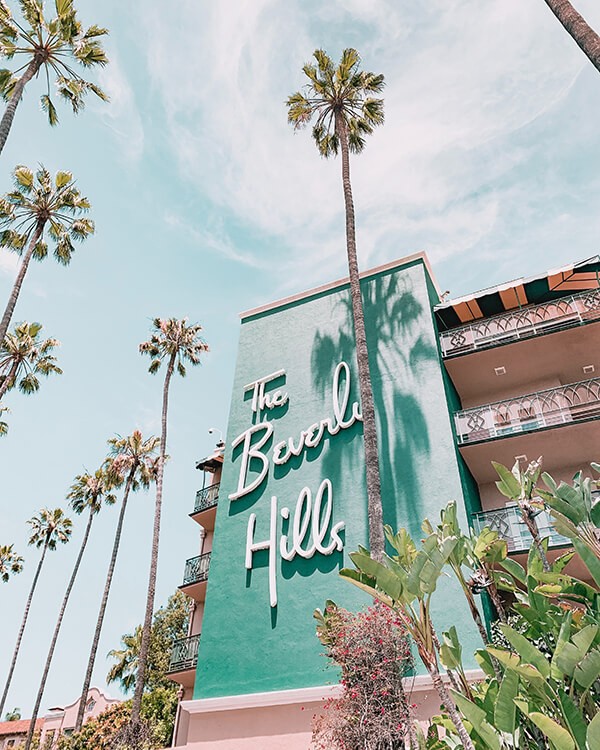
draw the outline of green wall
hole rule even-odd
[[[353,610],[369,604],[368,597],[337,576],[338,569],[350,564],[348,554],[367,541],[366,496],[361,422],[326,439],[283,466],[270,465],[267,479],[253,493],[232,502],[227,498],[237,488],[241,449],[232,451],[232,442],[253,424],[249,393],[244,394],[244,385],[282,368],[287,374],[273,385],[289,394],[289,402],[260,416],[272,423],[275,432],[264,450],[269,456],[274,444],[291,436],[296,442],[301,431],[323,418],[333,415],[331,390],[334,368],[342,359],[351,365],[352,403],[358,396],[348,288],[342,287],[245,319],[242,323],[200,649],[195,698],[202,698],[321,685],[337,679],[321,654],[322,648],[314,634],[313,610],[329,598]],[[420,260],[363,280],[363,294],[376,408],[378,412],[384,518],[393,527],[405,526],[419,539],[422,518],[435,519],[448,499],[457,499],[463,508],[463,489],[448,409],[430,302],[426,269]],[[269,538],[271,498],[276,495],[278,506],[294,509],[300,491],[307,486],[314,494],[325,477],[333,486],[333,524],[344,521],[343,552],[284,561],[276,549],[278,606],[269,606],[268,551],[255,552],[252,571],[244,569],[249,514],[257,514],[255,541]],[[476,644],[469,619],[453,580],[444,581],[433,612],[440,632],[454,622],[462,632],[465,654],[471,653]],[[277,543],[290,524],[278,516]]]

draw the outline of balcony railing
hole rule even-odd
[[[184,575],[183,586],[202,582],[208,580],[208,574],[211,554],[210,552],[187,560],[186,562]]]
[[[193,512],[196,513],[206,510],[217,505],[220,483],[216,483],[200,490],[196,494],[195,503]]]
[[[169,673],[177,672],[189,669],[195,668],[197,664],[200,634],[181,639],[175,640],[172,647],[169,666]]]
[[[513,310],[464,325],[441,334],[440,339],[443,356],[448,357],[534,336],[554,330],[571,327],[594,320],[600,320],[600,290],[593,290],[541,304]]]
[[[458,412],[454,415],[458,444],[467,444],[501,437],[518,433],[580,421],[600,416],[600,377],[589,380],[549,389]]]
[[[519,508],[515,505],[473,514],[473,528],[478,534],[485,526],[497,532],[499,536],[507,541],[508,551],[513,552],[525,551],[531,548],[533,540],[522,518]],[[552,526],[549,514],[545,511],[541,511],[535,519],[541,538],[549,537],[549,546],[558,546],[571,544],[569,539],[557,533]]]

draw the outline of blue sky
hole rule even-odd
[[[0,544],[13,542],[28,562],[24,573],[0,589],[0,676],[5,674],[38,553],[26,547],[28,519],[42,506],[60,506],[76,473],[97,468],[106,453],[105,439],[138,427],[148,434],[159,432],[161,377],[151,377],[137,350],[154,316],[186,316],[203,324],[211,350],[201,366],[173,384],[162,540],[157,603],[164,601],[181,581],[185,559],[197,554],[198,528],[187,517],[201,479],[193,464],[214,445],[208,427],[226,428],[240,311],[345,275],[343,207],[338,163],[320,160],[307,132],[294,134],[286,123],[284,98],[302,85],[301,65],[318,46],[337,58],[343,46],[356,46],[367,69],[386,74],[386,122],[352,165],[362,269],[423,249],[428,252],[441,288],[455,295],[588,257],[598,251],[600,78],[541,1],[434,0],[424,3],[366,0],[221,0],[217,3],[182,0],[167,13],[165,3],[79,0],[83,19],[109,27],[110,66],[99,75],[112,100],[109,106],[94,102],[77,119],[61,107],[59,128],[50,129],[39,109],[37,82],[27,92],[0,163],[0,193],[10,189],[10,170],[19,163],[72,170],[91,202],[98,233],[78,250],[67,270],[48,260],[31,268],[14,319],[39,320],[62,344],[59,355],[65,375],[45,381],[36,397],[10,396],[10,434],[0,442]],[[118,512],[108,508],[99,517],[67,615],[42,707],[71,703],[79,691]],[[153,498],[142,493],[132,501],[93,682],[103,688],[109,664],[103,656],[143,618]],[[81,518],[70,545],[50,555],[33,607],[7,708],[31,709],[58,607],[83,529]],[[13,281],[16,257],[0,252],[0,299],[6,299]],[[600,6],[593,0],[577,0],[576,7],[600,30]]]

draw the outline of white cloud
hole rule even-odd
[[[285,97],[303,84],[301,65],[319,45],[337,56],[342,46],[354,45],[362,52],[365,67],[386,73],[386,123],[371,140],[364,155],[353,160],[352,169],[358,220],[361,263],[371,265],[424,247],[437,260],[463,254],[495,230],[507,203],[514,199],[514,185],[503,183],[503,177],[526,163],[536,145],[524,143],[506,154],[502,140],[546,115],[568,92],[587,62],[542,1],[483,3],[478,0],[432,0],[426,4],[399,4],[391,0],[332,0],[328,3],[224,0],[209,5],[183,0],[171,22],[158,10],[148,10],[149,67],[164,106],[172,149],[190,186],[209,198],[219,209],[289,248],[281,274],[296,283],[300,272],[307,284],[316,278],[343,273],[343,207],[338,163],[320,160],[307,131],[294,134],[285,119]],[[580,11],[600,27],[600,11],[591,0],[581,0]],[[221,228],[216,243],[229,258],[239,253]]]
[[[101,111],[104,122],[114,133],[126,158],[132,161],[140,160],[144,150],[144,130],[141,118],[135,102],[134,93],[124,72],[119,63],[119,58],[116,51],[112,51],[110,57],[110,64],[99,72],[99,81],[100,85],[110,97],[110,103],[102,105]]]
[[[15,253],[14,253],[3,250],[0,253],[0,273],[14,278],[16,275],[19,262],[19,256]]]

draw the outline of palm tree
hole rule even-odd
[[[287,98],[288,120],[297,129],[306,125],[316,116],[312,132],[319,153],[326,158],[337,155],[341,149],[342,175],[346,220],[346,244],[360,392],[362,405],[367,487],[370,549],[376,559],[382,559],[385,546],[376,423],[358,265],[355,232],[355,217],[350,176],[349,153],[361,153],[365,146],[365,137],[384,121],[383,100],[370,96],[383,90],[385,76],[359,70],[360,58],[356,50],[348,48],[343,53],[337,69],[328,55],[322,50],[315,50],[314,55],[317,65],[309,63],[303,66],[303,70],[308,79],[306,93],[298,92]]]
[[[83,108],[85,96],[90,91],[104,101],[109,99],[98,86],[83,79],[72,67],[73,62],[87,68],[106,65],[108,61],[99,38],[107,34],[107,30],[96,25],[85,29],[78,19],[73,0],[55,0],[56,17],[50,20],[44,18],[43,3],[39,0],[19,0],[23,18],[19,21],[13,17],[7,3],[0,0],[0,53],[9,60],[15,58],[23,63],[13,71],[5,69],[0,70],[0,92],[8,102],[0,124],[0,154],[3,149],[12,125],[16,110],[27,84],[44,68],[46,80],[46,93],[41,96],[42,109],[47,113],[51,126],[58,123],[57,112],[50,95],[50,76],[55,77],[55,82],[59,95],[71,105],[75,115]]]
[[[22,570],[23,566],[23,557],[17,554],[13,550],[13,544],[9,545],[4,545],[0,546],[0,579],[5,583],[9,581],[11,575],[19,574]]]
[[[577,11],[569,0],[544,0],[556,17],[597,70],[600,72],[600,37],[581,15]]]
[[[15,282],[0,324],[0,342],[4,340],[31,259],[42,260],[48,255],[48,246],[44,239],[45,229],[49,228],[48,235],[53,242],[55,259],[63,265],[69,265],[75,248],[72,241],[83,241],[94,232],[94,223],[81,215],[90,209],[89,201],[78,190],[71,173],[58,171],[53,182],[49,172],[42,166],[35,174],[26,166],[17,166],[13,173],[15,189],[0,199],[0,247],[6,247],[21,255],[25,250]]]
[[[25,750],[30,750],[36,722],[48,675],[64,615],[80,566],[88,541],[93,521],[101,509],[103,502],[110,505],[115,503],[116,497],[111,491],[115,485],[115,477],[107,474],[102,468],[91,474],[86,473],[77,476],[67,495],[72,509],[79,515],[88,510],[88,519],[84,534],[70,579],[65,592],[46,660],[25,744]]]
[[[3,694],[0,700],[0,716],[3,711],[13,675],[32,600],[46,555],[47,551],[54,551],[59,543],[64,544],[68,542],[72,532],[72,521],[65,516],[63,511],[59,508],[52,510],[45,508],[40,511],[38,515],[32,517],[28,522],[32,530],[28,544],[42,550],[40,559],[34,576],[26,604]]]
[[[186,373],[185,362],[198,366],[202,354],[208,351],[208,346],[200,336],[201,326],[197,324],[187,324],[187,320],[163,319],[156,318],[153,322],[153,332],[149,341],[142,343],[139,347],[140,353],[149,355],[152,359],[149,370],[152,374],[156,374],[165,360],[166,370],[163,388],[160,452],[156,475],[156,498],[151,557],[146,608],[142,632],[142,637],[130,726],[134,737],[139,724],[141,703],[145,680],[149,649],[154,604],[160,532],[164,467],[166,455],[169,388],[172,376],[176,369],[180,376],[185,377]]]
[[[142,625],[137,625],[133,634],[126,634],[122,636],[121,640],[123,648],[110,650],[107,656],[116,660],[110,669],[106,678],[107,684],[118,682],[122,690],[125,694],[129,693],[135,686],[142,636]]]
[[[24,322],[15,326],[14,333],[9,333],[0,345],[0,401],[6,392],[18,385],[19,390],[26,395],[36,392],[40,386],[38,375],[47,376],[51,373],[62,374],[62,370],[56,364],[57,360],[51,353],[53,349],[59,345],[59,340],[52,338],[41,340],[40,333],[42,329],[42,324]]]
[[[159,438],[154,437],[144,440],[140,430],[135,430],[132,435],[125,438],[113,438],[108,441],[110,448],[110,455],[106,463],[108,473],[115,476],[120,483],[125,482],[124,492],[113,544],[113,548],[100,607],[84,680],[75,728],[75,732],[79,732],[82,726],[85,712],[86,700],[90,684],[109,595],[120,543],[124,519],[130,491],[137,491],[141,486],[146,490],[154,479],[157,466],[155,454],[160,442]]]
[[[0,419],[0,437],[6,435],[8,431],[8,424]],[[5,413],[9,412],[9,409],[0,405],[0,417]]]

